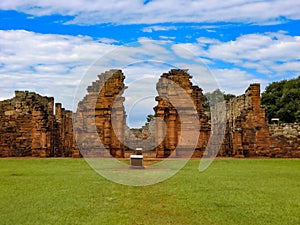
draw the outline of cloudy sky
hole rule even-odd
[[[0,6],[0,100],[13,97],[15,90],[28,90],[49,96],[54,96],[57,102],[62,102],[65,108],[74,109],[73,102],[79,100],[84,93],[77,94],[89,83],[97,79],[97,75],[109,68],[121,68],[125,72],[127,88],[126,93],[127,111],[132,111],[132,126],[138,126],[155,104],[152,97],[156,95],[155,84],[162,72],[166,72],[171,68],[189,68],[197,83],[206,93],[217,86],[226,93],[242,94],[251,82],[260,82],[263,90],[269,82],[298,77],[300,73],[300,2],[293,0],[252,0],[214,0],[210,1],[194,0],[144,0],[75,0],[71,1],[57,0],[48,1],[26,0],[2,0]],[[93,70],[95,76],[86,75]]]

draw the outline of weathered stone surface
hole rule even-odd
[[[143,154],[148,158],[155,158],[156,156],[155,150],[156,144],[155,137],[156,136],[151,133],[156,131],[152,131],[152,127],[148,126],[143,126],[142,128],[138,129],[130,129],[126,126],[125,134],[124,143],[128,148],[127,150],[126,148],[125,156],[126,158],[126,155],[135,154],[135,149],[143,147]]]
[[[227,125],[225,138],[221,150],[219,151],[219,155],[224,156],[247,157],[300,157],[300,124],[267,124],[267,118],[265,109],[260,106],[260,84],[251,84],[249,88],[247,89],[245,94],[232,99],[227,104]]]
[[[270,142],[270,138],[268,125],[266,115],[265,109],[260,106],[260,84],[251,84],[249,88],[247,89],[245,94],[232,99],[227,103],[227,123],[226,136],[221,150],[219,154],[223,156],[235,156],[239,157],[258,156],[264,156],[269,153]]]
[[[186,70],[172,69],[168,73],[164,73],[159,80],[157,84],[157,90],[160,95],[156,97],[157,105],[154,109],[157,120],[157,126],[156,130],[157,134],[156,141],[157,139],[156,157],[167,157],[176,150],[176,155],[184,157],[187,150],[186,155],[189,155],[190,147],[177,149],[176,148],[179,143],[179,140],[184,141],[188,137],[182,137],[183,133],[190,138],[196,134],[198,137],[198,143],[193,154],[198,157],[202,156],[209,138],[210,128],[207,116],[205,115],[203,106],[204,98],[202,91],[198,86],[193,86],[190,80],[192,77],[188,74]],[[198,116],[198,124],[200,128],[200,133],[194,130],[199,128],[192,123],[188,124],[196,116]],[[189,98],[192,100],[192,105],[188,102]],[[180,118],[178,110],[182,112]],[[160,140],[162,136],[164,139]]]
[[[75,127],[78,143],[82,153],[86,157],[108,156],[110,155],[118,158],[123,157],[125,148],[124,144],[124,136],[126,124],[126,116],[123,104],[124,98],[122,94],[125,88],[124,81],[125,77],[121,70],[110,70],[98,76],[100,78],[87,88],[88,93],[78,105]],[[101,143],[99,140],[100,137]]]
[[[270,137],[271,143],[270,148],[270,152],[268,156],[273,157],[300,157],[300,123],[294,123],[290,124],[273,124],[269,125],[270,133]]]
[[[16,91],[14,98],[0,102],[0,157],[25,156],[35,156],[39,157],[58,156],[71,156],[74,148],[72,125],[72,112],[63,109],[55,115],[53,114],[54,108],[54,98],[44,97],[32,92],[24,91]]]
[[[191,77],[186,70],[173,69],[162,75],[157,84],[158,97],[156,97],[157,105],[154,109],[156,121],[156,132],[154,137],[151,130],[147,127],[130,131],[126,124],[126,115],[123,104],[124,100],[122,94],[125,88],[124,81],[125,77],[121,70],[111,70],[104,73],[87,89],[88,93],[79,104],[76,114],[64,109],[60,103],[54,104],[54,98],[44,97],[32,92],[24,91],[16,91],[14,98],[0,102],[0,157],[26,156],[41,157],[81,157],[81,153],[86,157],[110,156],[119,157],[129,156],[130,151],[143,144],[147,144],[147,151],[142,153],[146,157],[166,157],[175,152],[177,157],[185,157],[190,147],[185,148],[185,140],[187,147],[191,136],[196,136],[197,140],[193,157],[201,157],[209,143],[211,143],[210,134],[216,135],[221,139],[223,135],[218,135],[218,126],[212,117],[210,122],[203,109],[204,96],[200,87],[191,85]],[[227,119],[225,137],[217,155],[221,156],[250,157],[300,157],[300,124],[268,124],[265,109],[260,106],[260,84],[251,84],[244,94],[230,100],[224,110]],[[193,112],[197,114],[197,120],[195,124],[192,122],[195,116]],[[75,136],[78,141],[81,152],[75,142]],[[73,117],[75,121],[75,132],[73,132]],[[182,148],[177,148],[181,140]],[[194,128],[199,126],[198,133]],[[103,145],[99,145],[99,137]],[[192,101],[192,107],[188,100]],[[183,131],[187,137],[183,137]],[[217,139],[213,141],[222,141]]]

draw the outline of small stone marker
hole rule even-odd
[[[279,124],[279,118],[271,118],[271,122],[274,124]]]
[[[136,148],[135,153],[134,155],[130,155],[130,168],[137,169],[144,169],[143,162],[142,148]]]
[[[136,148],[135,153],[137,155],[142,155],[142,152],[143,148]]]

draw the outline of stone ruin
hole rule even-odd
[[[300,157],[300,123],[288,124],[268,124],[266,109],[261,106],[260,99],[260,84],[251,84],[244,94],[230,100],[226,106],[226,113],[227,121],[225,138],[222,146],[219,152],[219,156],[251,157]]]
[[[157,84],[158,95],[155,100],[159,103],[154,108],[156,118],[160,119],[157,123],[156,135],[157,135],[156,139],[159,140],[163,135],[165,138],[157,143],[156,152],[156,157],[167,157],[174,151],[178,144],[180,137],[183,123],[187,123],[192,120],[194,116],[193,109],[195,108],[198,118],[199,126],[194,128],[194,124],[190,124],[186,127],[184,132],[188,132],[187,135],[195,135],[195,129],[200,129],[198,133],[198,141],[193,156],[202,156],[209,139],[210,131],[210,125],[207,117],[204,111],[204,96],[202,92],[202,89],[197,86],[192,85],[190,80],[192,77],[184,70],[177,70],[173,69],[168,73],[164,73],[159,80]],[[173,102],[175,99],[177,103],[176,107],[164,96],[173,96]],[[191,98],[193,102],[192,106],[185,102],[187,98]],[[178,110],[185,111],[179,117]],[[181,93],[182,91],[187,92],[185,97],[185,93]],[[166,124],[165,128],[163,126],[164,122]],[[164,129],[166,134],[164,136]]]
[[[210,126],[203,107],[204,97],[200,88],[192,85],[190,80],[191,76],[185,70],[172,70],[168,73],[164,73],[159,80],[157,84],[157,89],[160,95],[156,97],[157,105],[154,109],[155,113],[155,117],[157,120],[155,137],[143,130],[139,133],[135,130],[131,131],[126,125],[126,116],[123,104],[125,99],[122,96],[125,86],[123,81],[125,77],[121,70],[112,70],[99,75],[99,79],[87,88],[88,93],[78,105],[75,122],[77,142],[85,157],[107,156],[111,155],[118,158],[124,157],[126,152],[134,150],[132,147],[143,147],[153,151],[149,155],[160,158],[170,156],[174,151],[182,134],[180,132],[183,125],[183,120],[187,121],[191,121],[194,116],[192,111],[196,105],[196,113],[200,120],[195,120],[201,128],[199,137],[193,137],[195,133],[195,127],[193,123],[185,125],[186,141],[185,146],[181,146],[181,156],[184,156],[184,147],[188,151],[192,149],[189,146],[190,137],[199,140],[194,155],[200,156],[204,151],[209,138],[210,130]],[[187,97],[192,100],[192,106],[186,106],[185,98],[180,99],[181,91],[187,92]],[[180,106],[175,108],[164,96],[173,96]],[[182,107],[181,111],[184,111],[184,118],[179,118],[177,110]],[[134,138],[146,133],[146,137],[139,140]],[[99,137],[103,144],[99,143]],[[179,149],[176,154],[179,156]],[[136,140],[137,144],[132,143]],[[148,147],[153,145],[152,149]],[[168,81],[174,82],[170,84]]]
[[[62,108],[60,103],[55,103],[55,115],[54,112],[54,98],[44,97],[32,92],[24,91],[15,91],[15,97],[11,99],[2,101],[0,103],[0,157],[24,156],[45,157],[68,157],[72,156],[75,145],[73,137],[72,112]]]
[[[257,156],[265,156],[269,150],[270,142],[270,138],[269,131],[265,109],[261,107],[260,102],[260,84],[251,84],[249,88],[246,91],[246,93],[230,100],[229,101],[226,106],[226,113],[227,121],[225,139],[221,149],[219,153],[220,155],[229,156],[233,155],[238,157]]]
[[[158,95],[156,99],[158,105],[154,107],[156,122],[156,132],[153,136],[150,131],[131,131],[126,124],[126,113],[123,105],[124,99],[122,95],[126,87],[124,83],[125,77],[121,70],[111,70],[99,75],[99,79],[87,88],[88,93],[79,104],[76,113],[63,109],[60,103],[56,103],[54,112],[54,99],[26,91],[16,91],[14,98],[0,102],[0,157],[28,156],[39,157],[78,157],[82,155],[86,157],[112,156],[118,158],[128,157],[127,153],[146,141],[152,147],[150,157],[169,157],[175,150],[182,135],[182,128],[189,135],[190,130],[194,129],[193,124],[184,121],[193,120],[193,109],[197,114],[199,130],[193,157],[202,157],[210,140],[210,136],[212,132],[212,122],[207,116],[203,108],[204,100],[202,89],[190,82],[191,77],[186,70],[173,69],[161,76],[157,84]],[[260,104],[260,84],[251,84],[244,94],[230,100],[226,104],[226,124],[225,137],[218,153],[219,156],[240,157],[300,157],[300,124],[268,124],[265,110]],[[185,98],[180,98],[182,90],[192,100],[194,107],[176,107],[165,96],[173,96],[179,105],[186,105]],[[184,147],[182,147],[176,156],[184,156]],[[144,136],[142,140],[130,138],[133,136]],[[184,117],[179,117],[180,111],[184,112]]]
[[[271,157],[288,157],[299,158],[300,156],[300,123],[294,123],[290,124],[286,123],[288,124],[270,124],[269,126],[270,138],[270,150],[271,151],[267,152],[266,156]]]
[[[124,135],[126,127],[126,116],[123,104],[125,99],[122,95],[125,88],[124,81],[125,77],[121,70],[110,70],[98,76],[99,79],[87,88],[88,93],[81,102],[79,102],[74,123],[75,122],[77,142],[82,153],[86,157],[107,156],[111,155],[120,158],[124,157],[124,151],[126,147],[124,144]],[[112,114],[114,118],[112,121]],[[113,120],[115,123],[111,124]],[[99,140],[100,137],[101,143]]]

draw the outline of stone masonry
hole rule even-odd
[[[154,109],[156,118],[158,119],[156,133],[157,131],[157,141],[165,134],[165,138],[159,142],[156,151],[156,157],[167,157],[174,151],[178,144],[182,132],[189,132],[193,136],[197,134],[198,138],[198,142],[193,154],[198,157],[203,154],[204,150],[209,138],[210,128],[207,116],[205,115],[203,106],[204,102],[204,97],[201,89],[197,86],[193,86],[190,80],[192,77],[188,74],[186,70],[172,69],[168,73],[164,73],[159,80],[157,84],[157,90],[160,95],[156,97],[157,105]],[[194,108],[196,111],[196,116],[198,116],[198,124],[200,128],[199,132],[195,131],[194,124],[187,125],[184,131],[182,130],[183,123],[187,123],[192,120]],[[168,98],[170,95],[172,99],[177,102],[177,106],[173,105]],[[193,105],[185,102],[187,98],[191,98]],[[185,111],[180,117],[177,110]],[[185,151],[181,147],[180,152]],[[163,126],[164,122],[167,126]],[[179,150],[177,154],[179,157]]]
[[[123,157],[125,148],[124,144],[124,136],[126,124],[126,116],[123,104],[124,98],[122,94],[125,88],[124,81],[125,77],[121,70],[110,70],[98,76],[100,78],[87,88],[88,93],[81,102],[79,102],[75,121],[77,143],[82,151],[81,152],[84,156],[88,157],[107,156],[111,155],[118,158]],[[102,142],[100,144],[99,137]]]
[[[295,157],[300,158],[300,123],[293,123],[289,124],[273,124],[269,125],[270,135],[270,142],[271,142],[269,154],[266,156],[273,157]]]
[[[44,97],[32,92],[24,91],[15,91],[15,97],[11,99],[0,102],[0,157],[23,156],[46,157],[72,156],[74,148],[72,125],[72,112],[63,109],[60,104],[56,104],[56,113],[54,116],[54,98]]]
[[[146,138],[151,137],[148,141],[150,155],[158,157],[167,157],[174,153],[176,157],[185,156],[185,152],[190,148],[189,142],[196,141],[193,157],[202,157],[209,142],[211,144],[210,133],[218,133],[213,120],[210,122],[203,109],[204,97],[201,88],[192,84],[187,70],[172,69],[167,73],[162,74],[157,83],[157,104],[154,108],[155,118],[155,136],[151,134],[152,130],[130,130],[126,125],[126,113],[123,105],[124,99],[122,95],[126,87],[124,83],[125,77],[121,70],[111,70],[99,75],[99,79],[91,84],[87,89],[88,93],[78,105],[76,113],[63,109],[60,103],[54,104],[54,99],[50,97],[44,97],[36,93],[25,91],[15,91],[15,97],[0,102],[0,157],[30,156],[35,157],[78,157],[83,156],[87,157],[110,156],[121,158],[128,154],[134,146],[139,146]],[[226,103],[226,130],[224,139],[218,154],[219,156],[240,157],[300,157],[300,124],[276,124],[268,125],[266,117],[266,111],[260,104],[260,84],[251,84],[244,94],[232,99]],[[132,135],[141,139],[131,139]],[[196,122],[191,122],[196,118]]]
[[[228,102],[226,106],[227,126],[224,142],[219,154],[223,156],[251,157],[256,156],[264,156],[268,154],[270,145],[270,138],[269,129],[267,121],[266,113],[265,109],[261,107],[260,102],[260,84],[251,84],[249,88],[247,89],[245,94],[232,99]]]

